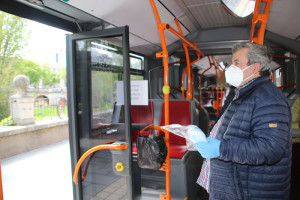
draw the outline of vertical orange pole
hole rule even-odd
[[[3,200],[3,193],[2,180],[1,166],[1,162],[0,164],[0,191],[1,189],[0,194],[0,200]]]
[[[187,67],[186,67],[182,74],[181,84],[182,88],[181,86],[182,95],[182,99],[184,99],[185,98],[184,93],[184,78],[187,71]]]
[[[274,74],[272,70],[271,73],[271,80],[274,84]]]
[[[199,110],[201,113],[201,81],[203,76],[207,71],[211,69],[212,65],[210,61],[210,60],[209,56],[207,56],[210,63],[210,67],[203,71],[201,75],[200,74],[199,83]]]
[[[224,74],[218,67],[219,65],[213,57],[214,66],[215,64],[215,69],[219,72],[220,78],[220,80],[218,82],[218,87],[217,85],[218,89],[217,91],[218,93],[218,114],[219,112],[220,111],[222,107],[223,93],[224,78],[223,75]]]
[[[185,98],[184,93],[184,77],[187,71],[187,69],[186,67],[182,74],[181,83],[182,99],[183,99]],[[200,55],[201,54],[197,53],[197,59],[192,62],[191,65],[192,67],[192,64],[196,63],[199,59],[200,61]],[[192,77],[192,99],[194,95],[193,88],[194,90],[193,84],[194,80],[193,82],[193,73],[191,73]],[[196,43],[195,46],[197,47]]]
[[[220,70],[221,82],[221,103],[220,101],[221,105],[221,109],[222,108],[223,96],[225,95],[223,94],[224,88],[224,72]]]
[[[161,57],[163,58],[164,70],[164,84],[163,91],[164,95],[165,111],[165,125],[169,125],[169,95],[170,91],[168,74],[168,54],[164,33],[164,29],[161,22],[157,9],[153,0],[149,0],[153,10],[157,23],[158,28],[160,35],[162,46],[162,52],[156,54],[156,57]],[[168,149],[168,154],[167,154],[165,171],[166,175],[166,195],[161,195],[160,198],[163,199],[171,200],[170,185],[170,170],[171,172],[170,163],[170,157],[169,148],[170,150],[169,141],[169,132],[165,131],[165,137],[166,145]]]
[[[183,40],[183,45],[185,53],[187,66],[187,87],[186,98],[187,100],[191,100],[192,99],[191,86],[191,67],[189,54],[188,50],[188,46]],[[176,24],[180,34],[184,37],[182,30],[177,19],[175,17],[175,24]]]
[[[194,76],[192,71],[192,100],[194,97]],[[197,59],[195,60],[191,63],[191,68],[193,64],[200,60],[200,55],[201,57],[200,53],[197,52]],[[193,43],[195,47],[197,47],[197,43],[195,42]]]
[[[218,79],[218,74],[217,69],[215,65],[214,60],[212,56],[208,56],[209,62],[211,67],[214,66],[216,75],[216,101],[215,99],[214,104],[213,106],[216,111],[215,115],[218,115],[219,114],[218,110],[218,106],[215,105],[218,105],[219,100],[218,87],[219,82]]]

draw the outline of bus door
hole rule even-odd
[[[69,111],[69,125],[72,169],[73,173],[76,165],[79,159],[85,152],[93,147],[114,141],[121,141],[129,145],[127,149],[119,150],[102,149],[91,154],[84,160],[78,173],[78,184],[73,184],[74,199],[78,200],[101,199],[110,197],[110,199],[133,199],[132,195],[133,187],[131,163],[132,153],[130,134],[131,130],[130,121],[129,48],[129,35],[128,26],[116,28],[95,31],[79,33],[67,36],[67,69],[68,89]],[[115,114],[118,110],[122,110],[124,120],[113,123]]]

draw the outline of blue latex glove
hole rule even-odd
[[[221,141],[215,138],[208,137],[207,140],[209,142],[196,142],[195,145],[197,149],[203,158],[215,158],[219,156],[220,155],[219,150]]]

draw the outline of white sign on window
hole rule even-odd
[[[132,81],[130,82],[131,88],[131,105],[148,105],[148,80],[140,80],[138,81]],[[123,105],[124,103],[124,92],[123,81],[118,81],[117,84],[117,105]]]

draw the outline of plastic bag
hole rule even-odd
[[[165,161],[168,151],[165,141],[163,136],[145,135],[139,135],[137,139],[136,145],[137,149],[137,158],[138,166],[142,168],[154,169],[158,169],[162,166]]]
[[[184,137],[186,140],[187,149],[191,151],[197,151],[195,144],[197,142],[207,142],[206,137],[206,136],[200,128],[194,125],[189,125],[185,126],[177,124],[170,124],[172,125],[162,126],[161,127],[161,128],[170,132],[181,137]]]

